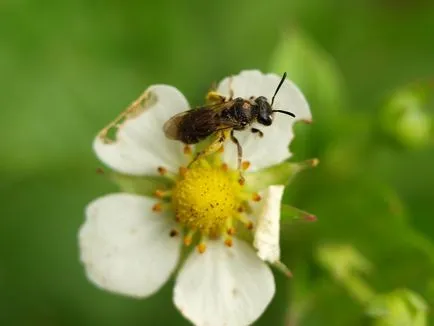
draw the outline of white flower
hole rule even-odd
[[[108,127],[118,127],[114,141],[108,141],[106,128],[94,140],[94,149],[100,160],[116,172],[135,177],[154,176],[156,196],[122,193],[106,195],[91,202],[86,209],[86,220],[79,232],[80,253],[88,278],[99,287],[120,294],[136,297],[147,297],[158,291],[171,276],[179,264],[182,245],[198,240],[197,250],[193,250],[180,268],[174,288],[174,303],[184,316],[196,325],[247,325],[253,323],[268,306],[275,292],[274,278],[269,266],[263,261],[278,262],[280,256],[279,241],[280,204],[284,186],[276,185],[253,192],[247,176],[245,185],[239,184],[236,166],[236,149],[230,142],[226,142],[223,154],[218,153],[185,168],[192,158],[190,151],[183,149],[182,143],[165,138],[162,128],[164,122],[174,115],[190,108],[188,102],[176,88],[164,85],[153,85],[126,111],[127,112]],[[280,163],[291,156],[288,147],[293,137],[292,125],[297,120],[310,120],[310,112],[304,97],[295,85],[286,79],[276,98],[273,108],[291,111],[296,115],[296,120],[282,115],[275,117],[270,127],[258,126],[264,133],[262,139],[246,131],[236,133],[243,148],[244,167],[253,175],[263,168]],[[265,75],[257,71],[244,71],[238,75],[222,81],[216,91],[229,97],[229,83],[236,97],[265,96],[270,100],[280,80],[276,74]],[[234,236],[236,230],[238,234],[248,233],[256,224],[255,241],[256,254],[252,244]]]

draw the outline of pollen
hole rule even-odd
[[[193,230],[198,230],[202,235],[217,236],[224,230],[228,220],[234,217],[240,204],[239,199],[239,195],[242,189],[237,180],[238,176],[237,171],[226,171],[220,168],[199,164],[192,168],[185,170],[181,179],[177,181],[172,193],[172,201],[176,216],[178,221]]]

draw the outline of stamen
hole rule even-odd
[[[227,172],[229,169],[229,167],[227,163],[223,163],[221,167],[223,171]]]
[[[183,149],[184,154],[189,156],[192,155],[192,150],[191,146],[187,145],[185,145]]]
[[[157,212],[161,212],[162,210],[162,203],[157,203],[153,205],[152,210],[152,211]]]
[[[166,168],[159,166],[157,169],[159,174],[163,176],[166,174],[167,174],[168,170]]]
[[[158,167],[157,168],[158,174],[167,178],[174,181],[177,179],[177,175],[176,174],[172,172],[167,170],[165,167],[160,166]]]
[[[244,170],[244,171],[248,169],[250,167],[251,163],[248,161],[243,161],[241,165],[242,170]]]
[[[225,239],[224,244],[228,247],[232,247],[233,245],[233,241],[231,237],[229,237]]]
[[[254,226],[253,222],[246,217],[246,216],[242,214],[238,214],[237,216],[236,214],[236,218],[245,225],[248,230],[252,230]]]
[[[236,231],[234,227],[233,226],[233,218],[228,218],[226,222],[226,231],[227,235],[234,235]]]
[[[222,145],[218,150],[217,152],[219,153],[223,153],[224,151],[224,146]]]
[[[157,189],[155,192],[155,196],[159,198],[166,198],[171,196],[172,192],[171,190],[163,190]]]
[[[180,233],[176,230],[174,229],[172,230],[171,230],[169,234],[171,236],[169,237],[174,237],[178,235]]]
[[[184,245],[186,246],[190,246],[192,242],[193,237],[196,231],[194,230],[189,230],[186,236],[185,235],[183,242],[184,240]]]
[[[200,254],[203,254],[206,250],[206,244],[201,242],[201,244],[200,242],[197,246],[197,249]]]
[[[245,183],[245,180],[242,176],[238,181],[238,182],[242,187]]]
[[[205,244],[208,239],[208,237],[204,235],[202,235],[198,245],[196,246],[198,247],[196,247],[199,253],[202,254],[206,251],[206,244]]]
[[[252,200],[256,202],[258,202],[263,198],[257,193],[253,193],[252,196]]]

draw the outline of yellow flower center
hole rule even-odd
[[[200,237],[197,248],[201,254],[206,250],[206,242],[208,237],[215,238],[223,238],[225,245],[231,247],[233,243],[232,238],[239,224],[243,225],[249,230],[253,230],[253,224],[246,213],[252,211],[248,201],[261,201],[259,194],[247,190],[240,178],[240,171],[236,169],[231,169],[221,160],[221,151],[209,157],[201,159],[186,167],[180,167],[179,174],[175,174],[162,167],[158,167],[158,173],[173,181],[173,187],[165,190],[157,189],[154,195],[161,200],[154,205],[152,209],[157,213],[165,209],[173,210],[176,221],[185,229],[184,244],[188,246],[192,243],[194,234],[199,233]],[[187,147],[183,151],[191,160],[193,157],[191,149]],[[247,170],[251,164],[246,160],[242,165],[242,170]],[[181,233],[176,229],[172,229],[169,235],[173,237]]]
[[[190,229],[199,231],[204,235],[216,236],[225,230],[230,219],[236,215],[241,203],[239,198],[242,188],[238,181],[238,173],[234,171],[225,171],[219,167],[208,167],[201,166],[194,167],[185,171],[183,178],[177,181],[172,193],[172,202],[174,207],[176,219]]]

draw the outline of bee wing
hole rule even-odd
[[[236,125],[233,120],[222,119],[219,114],[226,108],[231,106],[233,102],[226,102],[226,103],[196,108],[178,114],[169,119],[163,126],[163,130],[167,138],[175,140],[185,140],[186,132],[191,139],[204,139],[215,131],[232,127]]]
[[[163,127],[163,131],[164,131],[166,137],[170,139],[177,140],[179,139],[179,126],[181,125],[182,121],[186,115],[187,115],[193,110],[189,110],[177,114],[172,117],[164,123]]]

